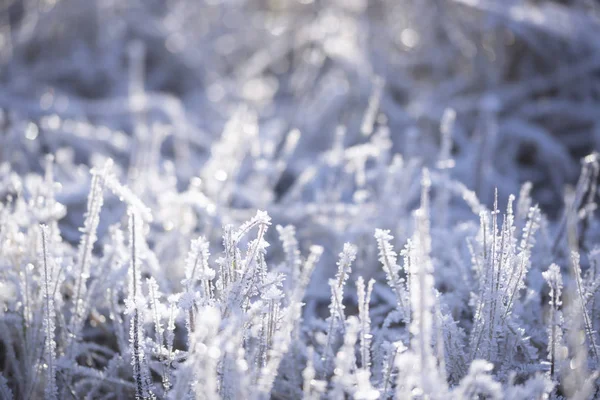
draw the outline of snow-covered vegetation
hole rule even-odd
[[[596,213],[600,158],[600,6],[593,1],[371,0],[6,0],[0,8],[0,399],[539,399],[590,399],[600,397],[600,222]]]

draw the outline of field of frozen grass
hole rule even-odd
[[[600,397],[600,223],[597,213],[600,129],[600,4],[592,0],[549,1],[489,0],[3,0],[0,9],[0,399],[532,399],[592,399]]]

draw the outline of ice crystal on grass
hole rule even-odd
[[[127,307],[125,312],[130,315],[130,352],[132,360],[133,374],[136,390],[135,399],[146,399],[155,398],[152,392],[148,366],[148,356],[145,346],[145,336],[143,326],[143,319],[144,299],[141,289],[141,254],[140,250],[141,246],[140,241],[144,238],[141,228],[141,222],[136,214],[136,210],[129,209],[129,245],[130,255],[129,278],[129,296],[126,301]]]
[[[328,373],[329,366],[331,347],[337,336],[340,332],[344,332],[343,328],[345,317],[343,299],[344,288],[349,277],[351,265],[356,260],[356,249],[353,245],[346,243],[343,250],[339,255],[339,259],[337,263],[338,270],[334,279],[330,279],[329,283],[331,290],[330,315],[328,319],[329,327],[327,333],[327,341],[323,351],[324,357],[323,363],[324,367],[324,373]]]
[[[55,327],[55,311],[54,298],[55,294],[54,289],[56,285],[54,274],[53,262],[49,258],[49,230],[46,225],[40,226],[41,240],[41,250],[40,265],[43,270],[44,324],[46,372],[46,377],[45,390],[44,394],[46,399],[56,399],[58,395],[58,388],[56,383],[57,363],[56,356]]]
[[[563,331],[563,320],[561,308],[562,304],[562,299],[563,281],[560,269],[556,264],[552,264],[543,274],[544,278],[548,283],[550,290],[549,294],[550,298],[549,304],[551,308],[550,313],[548,332],[548,358],[550,362],[550,376],[553,380],[556,374],[559,374],[561,369],[564,358]]]

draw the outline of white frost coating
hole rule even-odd
[[[392,0],[272,1],[137,1],[132,7],[105,0],[11,1],[0,10],[0,398],[49,399],[213,398],[234,399],[445,399],[481,398],[526,399],[590,398],[600,393],[598,377],[600,347],[600,221],[597,209],[600,158],[594,150],[600,148],[599,13],[593,1],[396,1]]]

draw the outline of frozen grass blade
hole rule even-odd
[[[548,356],[550,363],[550,377],[552,380],[556,379],[556,375],[560,370],[562,359],[562,346],[563,322],[562,313],[560,309],[562,302],[561,298],[563,285],[562,275],[559,268],[556,264],[552,264],[543,274],[544,279],[546,280],[550,288],[550,325],[548,328]]]
[[[141,233],[141,221],[138,221],[138,217],[135,210],[129,209],[129,243],[130,249],[129,288],[129,297],[127,300],[127,313],[131,315],[130,324],[130,339],[133,374],[136,391],[136,399],[153,399],[154,395],[152,391],[147,369],[147,361],[143,343],[145,339],[143,331],[141,311],[143,307],[144,300],[141,290],[141,265],[140,244],[137,242],[144,239]]]
[[[46,369],[45,398],[51,400],[58,398],[58,389],[56,381],[57,371],[55,332],[55,316],[53,286],[53,266],[48,256],[48,240],[49,230],[47,226],[41,224],[40,228],[41,236],[41,252],[40,263],[43,270],[44,281],[43,285],[44,307],[44,324]]]
[[[86,309],[85,300],[87,292],[87,281],[90,275],[90,271],[92,262],[92,253],[94,245],[97,240],[97,231],[100,220],[100,214],[103,204],[103,189],[108,175],[112,166],[112,159],[106,162],[102,172],[96,171],[92,171],[92,179],[90,191],[88,195],[87,210],[82,230],[82,236],[78,248],[77,262],[74,270],[75,282],[75,292],[73,298],[72,316],[70,321],[69,330],[72,335],[77,335],[80,331]],[[68,352],[72,348],[68,345]]]

